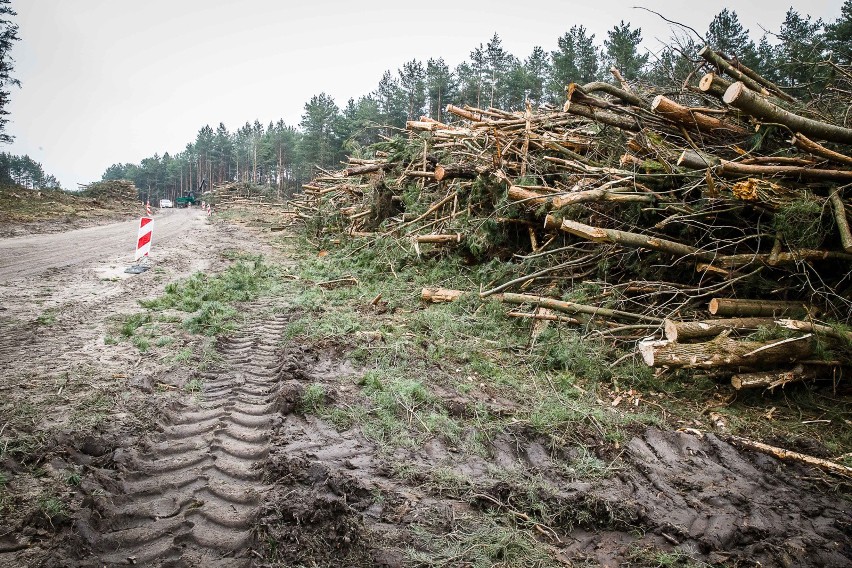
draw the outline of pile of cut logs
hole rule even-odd
[[[833,114],[823,105],[795,100],[782,89],[723,54],[704,47],[694,83],[673,94],[626,83],[614,68],[615,83],[569,84],[564,109],[514,111],[448,106],[446,114],[458,120],[441,122],[425,117],[407,123],[408,138],[385,139],[368,158],[351,158],[345,169],[313,179],[291,206],[310,217],[320,233],[361,239],[400,238],[420,257],[459,253],[474,262],[497,257],[513,264],[517,276],[502,282],[482,283],[476,293],[438,288],[423,290],[424,301],[452,301],[466,292],[520,306],[508,315],[574,324],[621,342],[634,342],[645,363],[655,367],[711,369],[731,378],[736,388],[765,387],[818,376],[840,377],[852,364],[852,287],[852,234],[849,226],[852,177],[852,130],[844,124],[844,107]]]

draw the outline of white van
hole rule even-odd
[[[167,199],[161,199],[160,202],[159,207],[162,208],[172,208],[173,204],[171,200]]]

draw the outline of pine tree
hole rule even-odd
[[[547,53],[539,46],[535,46],[529,57],[524,61],[523,68],[525,75],[527,96],[534,107],[538,107],[545,101],[546,87],[551,71]]]
[[[755,68],[758,62],[756,49],[754,43],[749,36],[749,30],[743,28],[735,11],[729,11],[726,7],[712,19],[706,35],[707,44],[715,50],[720,51],[728,56],[735,57],[748,67]]]
[[[13,70],[13,61],[10,54],[14,42],[19,40],[17,25],[7,18],[17,15],[10,6],[10,0],[0,0],[0,143],[9,143],[13,142],[13,137],[6,132],[7,117],[9,113],[6,109],[11,97],[10,86],[20,86],[20,82],[10,76]]]
[[[810,16],[802,16],[791,8],[787,12],[779,34],[782,43],[778,46],[779,74],[782,85],[801,91],[809,90],[814,91],[821,89],[825,80],[825,73],[818,69],[816,64],[824,59],[825,40],[821,32],[823,25],[821,20],[812,21]]]
[[[305,111],[300,122],[300,127],[303,132],[299,151],[303,167],[308,168],[315,166],[326,168],[333,167],[341,157],[341,150],[340,141],[337,135],[337,121],[339,117],[339,109],[332,98],[325,93],[311,97],[310,101],[304,105]]]
[[[425,72],[422,63],[415,59],[411,61],[403,64],[403,68],[398,71],[399,79],[399,83],[407,104],[406,116],[407,120],[415,120],[423,114],[426,101]]]
[[[843,65],[852,65],[852,0],[846,0],[841,8],[841,16],[833,22],[825,26],[825,39],[834,62]]]
[[[427,61],[426,72],[426,81],[428,104],[428,112],[430,117],[441,122],[445,106],[454,94],[455,88],[455,78],[444,60],[440,58],[436,60],[431,58]]]
[[[608,32],[608,38],[604,40],[604,44],[608,61],[612,66],[616,67],[627,80],[633,80],[639,77],[649,58],[649,54],[639,55],[638,47],[642,40],[641,28],[631,30],[631,25],[623,21]]]
[[[564,99],[564,89],[568,84],[573,82],[583,84],[599,79],[600,57],[600,50],[594,43],[594,34],[588,35],[585,27],[575,25],[566,33],[557,40],[558,50],[551,52],[551,79],[548,87],[550,101],[558,103]]]
[[[380,121],[384,126],[389,127],[404,128],[407,114],[407,101],[405,95],[398,82],[393,76],[390,71],[386,71],[383,76],[374,94],[374,98],[378,104],[380,115]]]

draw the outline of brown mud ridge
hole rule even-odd
[[[196,405],[177,405],[162,412],[160,428],[135,448],[116,450],[112,455],[113,469],[98,469],[95,482],[82,485],[89,496],[75,529],[85,541],[86,559],[79,559],[78,566],[130,565],[159,566],[249,566],[252,557],[253,529],[257,511],[268,488],[262,479],[272,426],[279,416],[277,385],[279,367],[276,346],[286,321],[278,317],[270,322],[255,324],[240,335],[221,340],[217,347],[224,360],[222,372],[198,374],[203,383]]]
[[[564,565],[651,566],[634,560],[636,549],[681,551],[694,559],[724,566],[852,566],[852,508],[847,500],[829,493],[810,471],[786,465],[764,455],[742,452],[716,437],[648,429],[632,438],[618,455],[598,456],[616,469],[609,477],[585,480],[568,472],[584,450],[580,445],[557,445],[521,427],[497,435],[484,456],[463,452],[434,437],[417,449],[380,449],[356,428],[341,432],[319,418],[299,412],[299,402],[307,384],[322,382],[330,405],[349,402],[357,377],[339,349],[295,344],[277,347],[288,316],[280,315],[217,343],[223,362],[219,371],[199,375],[204,385],[196,404],[163,409],[159,428],[128,447],[110,450],[106,441],[90,440],[76,444],[76,462],[89,464],[81,489],[88,494],[67,539],[53,550],[43,566],[362,566],[424,565],[409,560],[411,550],[435,555],[437,566],[467,565],[439,558],[443,551],[422,540],[424,532],[441,542],[474,523],[495,518],[517,524],[538,538]],[[436,483],[429,473],[438,466],[467,482],[451,491]],[[453,393],[445,403],[459,415],[470,412],[477,400],[466,401]]]

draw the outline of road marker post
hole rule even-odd
[[[148,260],[151,247],[154,223],[153,217],[141,217],[137,237],[136,251],[134,261],[138,261],[142,258]],[[125,272],[133,274],[138,274],[149,269],[150,266],[137,262],[137,264],[126,269]]]

